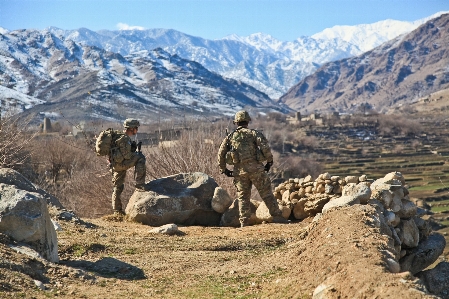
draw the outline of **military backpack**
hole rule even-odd
[[[96,140],[96,144],[95,149],[97,156],[104,156],[108,155],[111,156],[112,152],[116,147],[115,141],[116,143],[116,141],[119,137],[125,135],[122,132],[108,128],[100,133]]]

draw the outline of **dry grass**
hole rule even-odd
[[[28,131],[29,124],[27,120],[21,121],[17,116],[3,117],[0,116],[0,167],[6,167],[19,170],[23,169],[25,163],[29,157],[29,152],[27,147],[35,135]]]

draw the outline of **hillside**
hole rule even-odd
[[[24,30],[16,30],[0,36],[0,82],[2,86],[14,90],[0,95],[2,102],[14,103],[19,111],[27,109],[25,115],[52,115],[54,118],[63,114],[73,121],[99,119],[113,121],[119,121],[125,119],[130,111],[136,111],[135,116],[148,122],[160,119],[189,116],[203,117],[229,115],[244,107],[252,108],[261,111],[288,111],[288,107],[273,102],[267,95],[244,83],[223,77],[206,69],[196,62],[183,59],[176,55],[172,55],[159,48],[153,50],[138,52],[124,56],[92,46],[82,45],[71,40],[57,37],[48,31]],[[44,104],[30,109],[32,102]]]
[[[323,66],[315,73],[305,78],[289,90],[280,100],[292,108],[302,112],[325,111],[354,112],[362,106],[384,113],[392,108],[408,105],[429,94],[449,87],[447,67],[449,63],[449,53],[446,46],[449,41],[449,14],[445,14],[426,23],[407,35],[399,37],[359,56],[328,63]]]
[[[265,224],[239,229],[220,227],[180,227],[181,235],[169,236],[150,233],[151,227],[135,223],[103,219],[58,221],[63,228],[58,233],[61,263],[53,264],[30,258],[7,247],[10,242],[4,235],[0,240],[0,252],[2,256],[0,282],[1,298],[118,298],[125,296],[135,298],[310,298],[319,284],[332,283],[331,298],[361,298],[365,297],[398,298],[399,294],[408,298],[429,298],[418,279],[406,273],[392,274],[387,269],[386,262],[389,252],[387,238],[378,231],[369,220],[374,210],[360,206],[343,209],[327,214],[316,223],[308,219],[301,222],[288,224]],[[36,287],[34,280],[41,281],[43,290]],[[446,249],[444,254],[448,259],[449,253]]]

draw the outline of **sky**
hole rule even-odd
[[[336,25],[350,25],[367,24],[389,19],[404,21],[414,21],[431,15],[440,11],[449,11],[449,0],[125,0],[0,0],[0,27],[10,30],[23,29],[43,29],[53,26],[63,29],[76,29],[84,27],[92,30],[145,29],[160,28],[177,30],[187,34],[208,39],[219,39],[232,34],[244,36],[260,32],[268,34],[279,40],[292,41],[302,36],[309,36]]]

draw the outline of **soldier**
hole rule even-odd
[[[146,165],[145,166],[146,161],[145,157],[140,151],[136,152],[138,146],[135,141],[131,141],[130,137],[136,135],[140,124],[138,120],[132,119],[126,119],[123,124],[124,128],[124,134],[119,137],[115,142],[115,146],[112,152],[112,157],[110,158],[111,166],[113,188],[112,199],[112,207],[115,213],[123,215],[122,205],[120,197],[122,192],[123,192],[125,179],[127,170],[135,166],[135,175],[136,189],[141,190],[145,190]]]
[[[218,160],[220,172],[230,177],[234,177],[234,184],[237,189],[239,204],[240,223],[242,227],[249,225],[250,211],[250,198],[252,185],[254,184],[273,217],[273,222],[282,223],[289,223],[286,219],[282,217],[282,213],[279,208],[271,189],[271,183],[267,173],[273,164],[273,157],[267,140],[262,133],[252,129],[248,129],[248,125],[251,119],[247,111],[243,111],[236,112],[234,122],[238,127],[224,139],[220,146],[218,154]],[[233,172],[226,168],[226,164],[234,165]],[[267,161],[264,167],[262,161]]]

